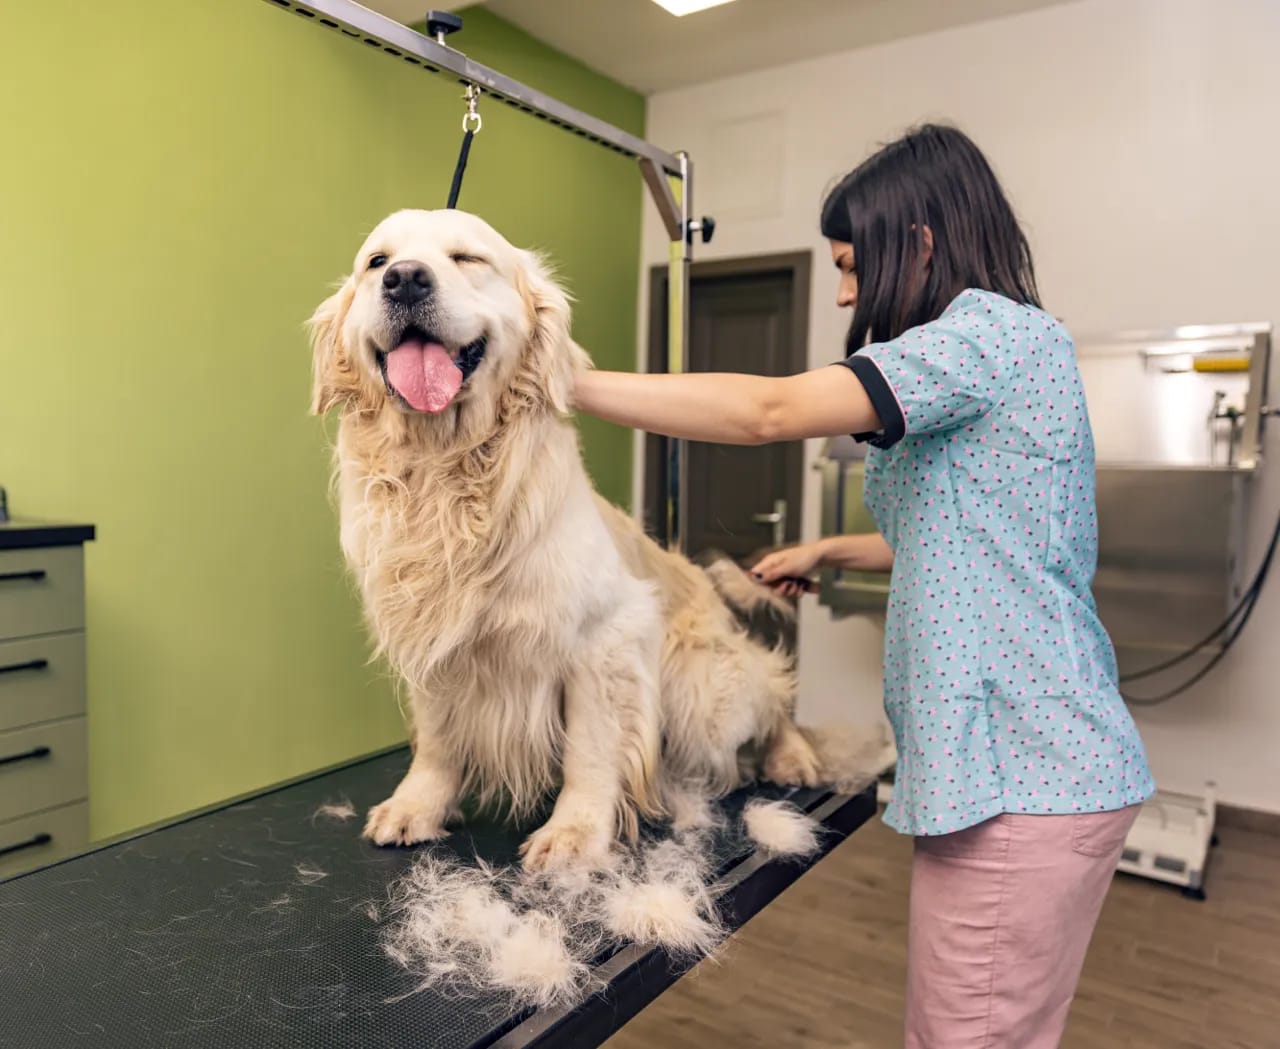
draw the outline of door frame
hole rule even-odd
[[[790,276],[792,291],[792,321],[789,341],[791,372],[807,371],[812,251],[807,250],[692,262],[690,268],[690,310],[699,280],[784,273]],[[665,438],[645,433],[642,462],[642,520],[646,531],[664,545],[668,542],[665,525],[668,462]],[[669,269],[664,264],[650,267],[649,282],[649,311],[647,341],[647,372],[664,373],[668,371],[666,333],[668,306]],[[804,456],[802,442],[796,442],[787,468],[788,536],[798,538],[803,489]],[[691,347],[685,346],[685,353],[690,355]]]

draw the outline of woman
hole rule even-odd
[[[1090,589],[1095,566],[1094,451],[1073,345],[1066,329],[1040,307],[1029,247],[995,175],[976,145],[955,129],[925,125],[877,152],[836,185],[822,207],[821,227],[840,275],[838,304],[853,310],[846,361],[796,376],[587,374],[575,390],[580,410],[620,424],[690,440],[746,445],[850,433],[869,443],[865,496],[881,535],[845,537],[767,558],[756,571],[770,581],[812,570],[822,559],[863,569],[892,568],[885,643],[885,702],[900,758],[886,822],[915,838],[911,892],[906,1029],[907,1047],[1040,1049],[1058,1045],[1092,931],[1137,807],[1154,790],[1140,740],[1119,694],[1113,648],[1097,617]]]

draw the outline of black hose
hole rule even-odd
[[[1220,625],[1200,642],[1176,656],[1162,663],[1121,677],[1121,683],[1153,675],[1177,665],[1199,652],[1224,632],[1229,632],[1222,646],[1202,668],[1185,681],[1166,692],[1156,696],[1138,697],[1121,693],[1125,701],[1133,705],[1153,705],[1165,702],[1185,692],[1201,680],[1220,663],[1239,637],[1253,612],[1268,574],[1280,541],[1280,519],[1278,519],[1261,564],[1245,594]],[[1239,621],[1232,625],[1239,615]]]
[[[1255,579],[1237,604],[1222,622],[1209,634],[1189,648],[1161,663],[1120,676],[1121,683],[1148,677],[1169,669],[1189,659],[1230,629],[1233,622],[1246,606],[1250,606],[1256,595],[1255,588],[1259,579],[1255,575]],[[1280,536],[1280,521],[1278,521],[1276,534]],[[1270,557],[1270,549],[1266,556]]]

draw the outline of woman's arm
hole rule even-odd
[[[795,591],[794,581],[819,568],[830,567],[872,572],[889,572],[893,565],[893,551],[879,533],[824,537],[816,541],[778,550],[765,556],[751,570],[761,582],[784,587],[784,592],[790,593]]]
[[[833,366],[782,378],[727,373],[639,374],[589,371],[579,376],[574,397],[578,410],[617,424],[682,439],[728,444],[747,445],[878,431],[882,424],[861,382],[847,367]]]
[[[858,571],[887,572],[892,570],[894,558],[893,550],[879,533],[833,536],[818,540],[822,566]]]

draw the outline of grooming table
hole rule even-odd
[[[417,849],[381,849],[358,838],[365,809],[389,795],[409,763],[408,748],[397,748],[120,839],[82,855],[0,884],[0,1046],[21,1047],[299,1047],[409,1047],[461,1049],[599,1045],[684,973],[662,950],[627,946],[597,960],[597,972],[608,987],[574,1009],[512,1013],[495,999],[450,1000],[428,990],[409,995],[417,981],[382,952],[380,923],[366,913],[369,903],[384,907],[387,886],[411,864]],[[826,826],[823,854],[875,814],[875,788],[849,798],[823,791],[762,788],[732,796],[721,804],[730,819],[715,848],[721,876],[729,887],[720,904],[731,929],[739,928],[817,861],[768,861],[743,839],[737,814],[750,796],[787,797]],[[524,831],[481,820],[469,823],[434,848],[498,864],[514,863]],[[354,803],[360,816],[345,822],[313,817],[317,806],[345,798]]]

